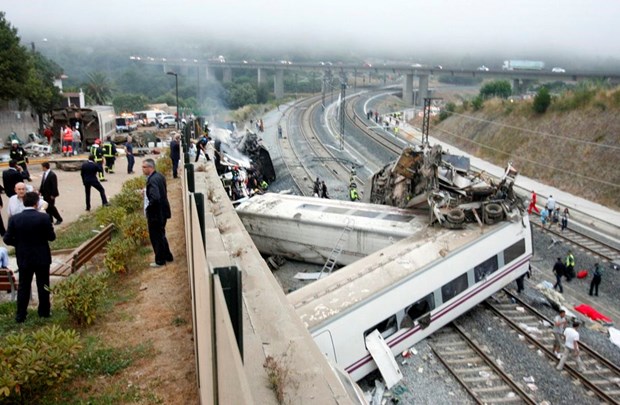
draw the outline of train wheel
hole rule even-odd
[[[490,203],[492,204],[487,204],[485,207],[485,211],[488,216],[493,218],[497,218],[502,216],[502,209],[500,205],[496,203]]]
[[[459,209],[454,209],[450,211],[449,211],[447,215],[447,220],[452,223],[457,224],[459,224],[463,222],[465,218],[465,215],[463,211]]]

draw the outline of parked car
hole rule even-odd
[[[443,70],[443,69],[442,65],[435,65],[435,66],[434,68],[439,70]]]
[[[553,67],[552,70],[553,73],[566,73],[566,70],[564,68],[558,67]]]
[[[477,70],[480,71],[489,71],[489,68],[484,65],[482,65],[478,67]]]
[[[158,118],[158,126],[161,128],[167,128],[170,126],[175,126],[176,124],[176,117],[173,115],[164,115]]]

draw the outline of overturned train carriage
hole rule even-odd
[[[468,158],[444,153],[439,145],[430,148],[418,149],[411,147],[406,148],[397,160],[387,165],[372,177],[369,192],[365,193],[371,203],[395,206],[401,208],[419,208],[428,209],[431,222],[439,222],[442,226],[450,228],[461,228],[465,222],[474,222],[491,224],[514,215],[515,209],[520,210],[524,208],[522,199],[514,193],[513,186],[517,172],[509,163],[501,179],[493,180],[482,173],[473,171]]]
[[[52,110],[53,130],[57,142],[61,140],[63,128],[67,125],[74,127],[78,127],[81,134],[83,147],[93,144],[96,139],[100,139],[104,140],[109,136],[115,135],[116,129],[116,125],[114,109],[110,106],[93,106],[86,108],[69,107]]]

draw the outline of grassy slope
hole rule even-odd
[[[509,160],[523,175],[539,180],[544,183],[614,209],[620,209],[620,151],[599,145],[620,146],[620,90],[599,92],[591,100],[575,109],[566,107],[568,95],[555,99],[546,114],[539,115],[532,111],[530,99],[513,103],[503,100],[491,100],[486,102],[482,110],[475,112],[471,110],[462,111],[433,126],[431,134],[503,167]],[[590,144],[574,142],[570,139],[577,139],[594,143]],[[487,121],[474,120],[468,117],[473,117]],[[546,136],[542,134],[552,134],[557,137]]]

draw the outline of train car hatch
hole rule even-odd
[[[387,388],[390,389],[401,380],[403,376],[396,362],[393,354],[378,330],[375,330],[367,335],[365,339],[367,348],[378,367],[385,381]]]
[[[313,337],[315,342],[326,357],[336,363],[337,363],[337,359],[335,353],[333,342],[330,331],[327,330]]]

